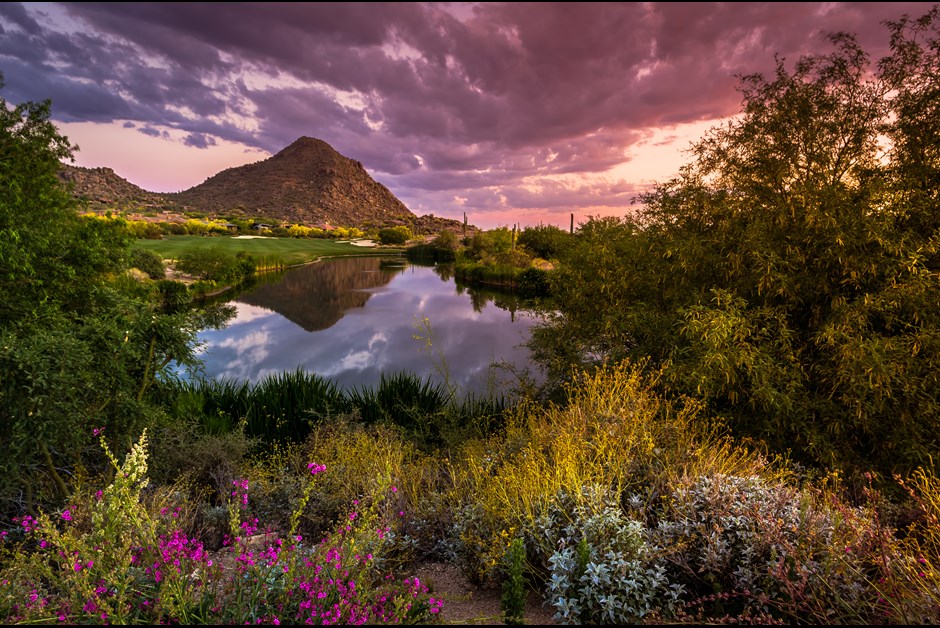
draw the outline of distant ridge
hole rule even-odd
[[[261,214],[289,222],[352,225],[368,223],[383,224],[395,221],[410,221],[416,216],[383,185],[377,182],[366,172],[361,163],[343,156],[321,139],[302,137],[273,156],[262,161],[222,171],[199,185],[179,193],[163,195],[170,201],[212,214]]]
[[[58,174],[60,179],[72,187],[73,194],[95,205],[121,209],[132,206],[159,207],[169,204],[163,194],[146,191],[116,174],[113,169],[105,167],[93,168],[78,167],[63,163]]]

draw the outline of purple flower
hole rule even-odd
[[[61,517],[63,520],[67,521],[71,521],[72,519],[71,513],[69,509],[67,509],[62,512]]]

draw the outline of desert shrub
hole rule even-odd
[[[477,231],[465,239],[465,254],[470,259],[479,260],[488,255],[494,255],[509,252],[512,248],[512,232],[506,227],[500,227],[495,229],[484,231]]]
[[[457,235],[454,231],[448,229],[444,229],[435,236],[431,243],[436,247],[448,249],[454,251],[459,247],[459,243]]]
[[[186,226],[183,224],[175,222],[161,222],[159,224],[164,233],[172,235],[184,235],[187,233]]]
[[[183,310],[189,306],[193,300],[193,296],[186,284],[181,282],[172,280],[160,279],[157,284],[157,289],[160,296],[160,304],[163,310],[168,313],[174,313]]]
[[[130,252],[129,266],[133,268],[137,268],[145,272],[152,279],[163,279],[165,276],[165,270],[162,257],[157,253],[145,249],[133,248]]]
[[[187,234],[194,235],[206,235],[209,231],[210,227],[205,221],[192,218],[187,220],[183,224]]]
[[[547,270],[531,267],[523,270],[518,276],[517,285],[520,295],[526,297],[535,297],[548,295],[550,287]]]
[[[900,478],[896,478],[907,491],[918,508],[918,515],[902,541],[906,560],[898,561],[897,580],[886,588],[895,595],[883,595],[882,600],[891,601],[893,613],[906,623],[935,624],[940,622],[940,479],[923,469],[917,469],[906,482]]]
[[[411,230],[405,226],[401,225],[399,226],[391,227],[380,229],[378,235],[380,243],[385,245],[394,244],[404,244],[413,237]]]
[[[298,224],[294,224],[287,228],[289,237],[303,238],[301,237],[309,237],[311,232],[311,228]]]
[[[685,486],[678,486],[665,502],[670,504],[655,530],[655,538],[667,551],[670,577],[688,588],[692,600],[710,616],[732,615],[741,617],[768,612],[778,620],[814,623],[877,623],[884,620],[903,622],[903,618],[892,614],[882,602],[888,597],[882,585],[895,579],[893,561],[903,560],[903,553],[889,529],[880,522],[874,510],[848,506],[831,493],[810,492],[754,476],[701,475]]]
[[[558,258],[566,249],[573,238],[571,234],[553,225],[527,227],[522,230],[517,239],[517,244],[523,247],[536,256],[546,259]]]
[[[572,499],[562,491],[543,517],[543,532],[558,549],[548,558],[551,568],[546,594],[556,611],[555,618],[563,623],[592,624],[635,624],[654,616],[660,620],[674,617],[684,590],[683,586],[671,582],[658,547],[650,544],[647,531],[641,522],[628,519],[621,508],[616,495],[609,495],[605,487],[584,487],[581,499]]]
[[[438,262],[451,262],[455,261],[457,252],[460,247],[456,234],[452,231],[448,230],[444,230],[437,235],[430,243],[424,243],[413,245],[406,250],[406,254],[409,259],[416,260],[428,260]]]
[[[545,536],[542,517],[560,492],[580,497],[583,486],[601,485],[618,494],[632,485],[645,485],[652,492],[666,482],[664,470],[719,444],[699,425],[696,407],[676,407],[652,391],[650,374],[644,374],[642,366],[625,364],[582,376],[578,385],[570,387],[566,405],[545,408],[522,403],[507,415],[505,426],[497,435],[464,443],[454,455],[456,493],[468,498],[454,505],[453,531],[449,539],[451,554],[473,581],[484,582],[498,576],[498,567],[504,546],[503,533],[513,530],[522,535],[545,572],[548,557],[557,549]]]
[[[233,255],[218,246],[199,246],[186,249],[181,255],[177,263],[177,268],[184,272],[205,280],[223,283],[238,283],[250,277],[255,272],[255,264],[250,256],[241,254]]]
[[[150,221],[127,221],[126,228],[131,237],[138,239],[161,239],[165,232],[160,224]]]
[[[231,481],[242,476],[249,461],[249,454],[259,446],[259,440],[246,436],[243,421],[230,426],[225,419],[226,430],[213,430],[204,428],[205,419],[199,420],[200,412],[191,401],[176,400],[179,406],[187,406],[193,411],[190,415],[165,421],[159,427],[155,428],[150,466],[150,477],[160,485],[170,485],[183,478],[194,487],[214,506],[223,506],[230,491]]]

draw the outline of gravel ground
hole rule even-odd
[[[499,589],[481,588],[470,583],[456,566],[437,562],[420,564],[414,573],[427,586],[433,594],[444,599],[442,615],[443,623],[448,624],[503,625],[501,617],[500,602],[501,593]],[[552,618],[553,610],[544,605],[539,594],[533,591],[529,595],[524,621],[525,625],[550,625],[555,623]]]

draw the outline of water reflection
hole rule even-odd
[[[202,356],[207,376],[256,381],[268,375],[301,367],[332,379],[341,386],[375,385],[382,372],[407,371],[440,379],[441,355],[454,382],[466,391],[484,392],[494,376],[491,363],[503,361],[520,370],[529,366],[529,353],[522,345],[528,338],[536,316],[524,309],[512,295],[457,288],[447,267],[426,267],[406,263],[400,259],[383,261],[375,257],[330,260],[286,272],[281,280],[255,288],[232,301],[237,313],[225,329],[201,331],[200,339],[207,343]],[[427,332],[415,325],[426,316],[432,332],[430,350],[423,339]]]
[[[278,282],[263,285],[237,297],[239,302],[277,312],[304,329],[311,332],[329,328],[342,318],[344,312],[353,308],[364,306],[370,296],[369,290],[387,285],[394,275],[403,271],[401,264],[383,264],[380,258],[350,258],[343,260],[326,261],[300,267],[286,272]]]

